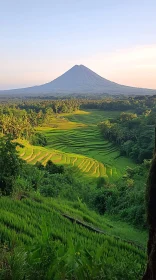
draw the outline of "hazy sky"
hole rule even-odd
[[[52,80],[76,64],[83,64],[104,77],[119,83],[128,85],[152,88],[156,88],[156,0],[0,0],[0,89],[22,87],[45,83]]]

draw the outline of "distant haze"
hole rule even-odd
[[[128,95],[135,94],[155,94],[154,90],[138,88],[130,87],[118,84],[114,82],[108,80],[100,76],[88,68],[83,65],[75,65],[61,76],[48,83],[38,86],[31,87],[19,89],[15,89],[7,91],[0,91],[0,93],[9,94],[27,95],[31,96],[36,95],[51,95],[55,96],[59,95],[78,94],[95,94],[93,95],[100,94],[130,94]]]

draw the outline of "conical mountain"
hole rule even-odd
[[[154,94],[155,92],[154,90],[139,88],[131,87],[117,84],[106,79],[100,76],[88,68],[82,65],[76,65],[54,80],[48,83],[38,86],[20,89],[16,89],[4,91],[0,91],[0,93],[7,93],[12,94],[10,93],[25,95],[51,95],[55,96],[59,95],[78,94],[103,94],[101,93],[108,94],[146,94]]]

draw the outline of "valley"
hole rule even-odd
[[[99,110],[89,110],[87,111],[79,111],[72,113],[61,114],[56,117],[51,118],[49,126],[37,127],[36,130],[46,136],[47,140],[47,146],[44,148],[38,147],[34,147],[28,143],[22,142],[26,147],[19,149],[21,157],[29,163],[33,164],[40,160],[44,165],[48,160],[52,160],[55,164],[65,164],[77,167],[76,169],[88,177],[105,177],[111,180],[117,179],[123,175],[127,167],[134,167],[135,165],[131,160],[125,157],[121,157],[118,148],[108,141],[105,142],[97,125],[101,120],[112,118],[119,116],[120,112],[109,111],[104,112]]]
[[[44,100],[10,101],[1,105],[0,110],[1,123],[0,152],[0,179],[1,189],[0,210],[0,236],[1,244],[0,279],[12,279],[63,280],[86,280],[103,279],[132,280],[141,279],[145,269],[146,259],[147,229],[145,215],[145,183],[147,178],[153,146],[153,117],[155,113],[152,102],[145,98],[139,102],[141,115],[136,113],[138,109],[138,100],[130,98],[124,100],[112,99],[94,100],[86,99]]]

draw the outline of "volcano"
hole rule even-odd
[[[15,94],[23,96],[32,96],[45,95],[58,96],[79,94],[83,95],[84,94],[93,94],[91,95],[104,94],[117,95],[121,94],[130,95],[142,95],[155,94],[156,92],[155,90],[149,89],[139,88],[122,85],[116,83],[108,80],[100,76],[88,68],[82,65],[76,65],[70,69],[66,72],[57,78],[50,82],[42,85],[25,88],[0,91],[1,94]]]

